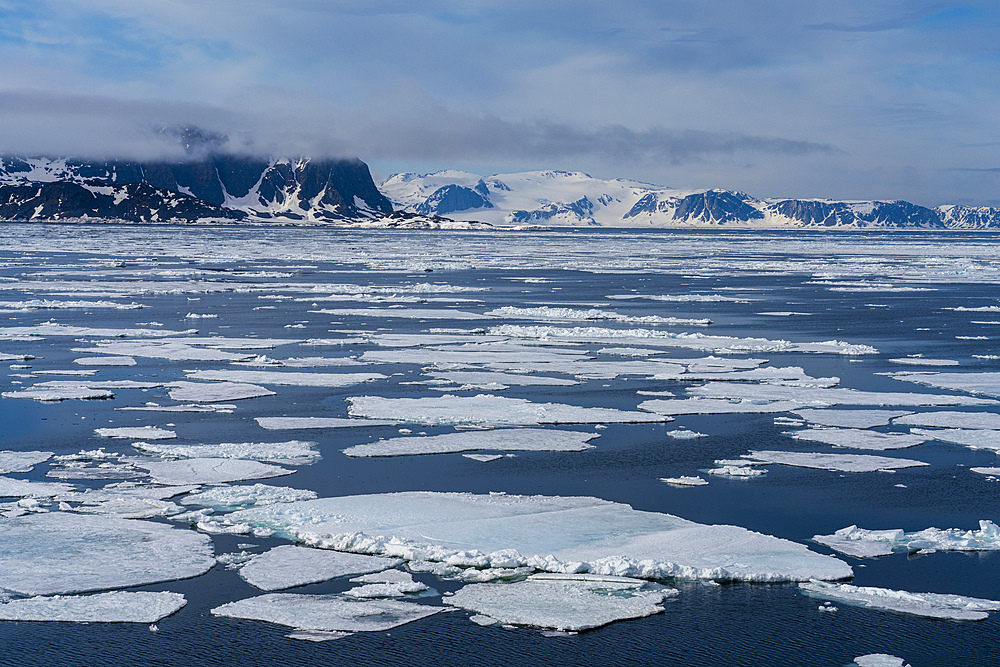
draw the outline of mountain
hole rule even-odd
[[[589,226],[656,228],[682,227],[811,228],[938,229],[1000,229],[1000,209],[954,205],[928,208],[904,201],[837,201],[817,199],[759,199],[741,192],[715,189],[684,191],[624,179],[601,180],[579,172],[543,171],[514,173],[485,177],[461,171],[443,171],[426,175],[403,173],[389,177],[378,186],[398,208],[427,215],[446,215],[454,220],[483,221],[494,225]]]
[[[287,222],[324,222],[379,219],[394,212],[390,201],[377,190],[366,164],[359,159],[269,159],[219,154],[212,154],[177,162],[99,161],[9,156],[0,157],[0,220],[112,219],[139,222],[189,222],[211,220],[242,220]]]

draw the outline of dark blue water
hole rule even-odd
[[[397,333],[490,326],[490,322],[328,316],[308,312],[320,308],[384,307],[392,303],[297,301],[313,285],[338,283],[401,287],[422,282],[489,289],[454,295],[483,301],[402,305],[484,312],[500,306],[568,305],[641,315],[711,318],[706,334],[802,341],[842,340],[877,347],[881,354],[868,356],[754,352],[774,366],[799,365],[812,377],[839,376],[842,386],[865,390],[945,393],[876,374],[907,369],[886,360],[911,354],[960,361],[962,370],[997,369],[997,361],[971,356],[1000,354],[1000,325],[971,324],[1000,314],[947,311],[950,307],[1000,304],[1000,271],[992,235],[632,232],[479,234],[306,229],[30,226],[0,231],[0,301],[100,299],[144,304],[141,310],[40,310],[0,313],[0,326],[30,326],[46,321],[117,329],[158,321],[167,330],[199,329],[199,335],[314,339],[352,336],[343,330],[385,330]],[[350,460],[339,450],[397,434],[395,427],[263,432],[252,419],[257,416],[347,416],[348,395],[425,396],[439,393],[399,382],[420,379],[420,365],[390,364],[377,368],[391,379],[343,389],[274,386],[277,395],[240,402],[234,414],[121,412],[113,408],[151,402],[170,403],[165,389],[123,390],[112,400],[49,403],[0,399],[0,449],[43,449],[62,454],[100,447],[131,454],[129,443],[97,438],[93,427],[172,423],[185,442],[229,442],[297,439],[318,440],[324,459],[272,483],[316,490],[322,496],[421,490],[594,496],[708,523],[729,523],[800,542],[854,523],[869,528],[977,527],[978,519],[1000,520],[1000,487],[964,467],[999,465],[996,454],[934,442],[884,455],[919,459],[932,465],[893,473],[848,474],[775,466],[761,480],[713,479],[707,487],[677,490],[657,478],[693,473],[756,448],[827,452],[830,447],[789,439],[768,415],[690,415],[667,425],[610,425],[588,452],[526,453],[485,464],[452,455]],[[562,638],[545,638],[532,629],[480,628],[464,612],[444,613],[385,633],[360,634],[319,645],[284,638],[289,629],[263,623],[212,617],[210,608],[257,593],[232,571],[219,567],[196,579],[140,588],[182,592],[189,604],[152,632],[142,624],[0,623],[0,663],[14,665],[199,664],[553,665],[841,665],[869,652],[895,653],[914,665],[1000,664],[996,615],[980,623],[939,622],[840,604],[838,613],[823,613],[793,585],[679,585],[681,595],[665,602],[665,613]],[[917,557],[900,554],[863,562],[852,558],[857,584],[1000,599],[1000,554],[940,553]],[[687,383],[623,377],[567,387],[511,387],[501,395],[578,405],[636,409],[636,389],[684,393]],[[0,353],[36,355],[26,371],[69,368],[92,339],[0,340]],[[101,367],[98,379],[183,380],[185,369],[227,369],[227,363],[177,362],[138,358],[135,368]],[[632,292],[649,295],[716,293],[755,299],[746,303],[607,300],[605,296]],[[356,343],[334,347],[284,346],[261,352],[273,357],[358,355],[376,345]],[[834,291],[823,281],[881,283],[929,291]],[[245,541],[267,549],[281,540],[215,536],[217,553],[226,553]],[[337,580],[295,589],[304,593],[336,593],[349,585]],[[681,425],[709,435],[680,441],[664,434]],[[57,376],[32,379],[6,378],[5,391]],[[442,592],[460,585],[417,575]],[[15,477],[44,480],[45,466]],[[428,434],[450,432],[450,427],[412,427]],[[810,315],[762,316],[765,311],[798,311]],[[184,319],[190,313],[218,313],[217,319]],[[646,326],[594,321],[581,326]],[[703,352],[676,350],[677,357],[701,356]],[[642,339],[622,339],[621,344],[642,347]]]

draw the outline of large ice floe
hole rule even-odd
[[[0,621],[50,621],[100,623],[153,623],[176,612],[186,604],[186,598],[179,593],[165,592],[135,592],[116,591],[89,595],[69,596],[60,595],[51,597],[39,596],[13,600],[0,604]]]
[[[565,452],[582,451],[594,447],[587,442],[600,436],[594,433],[547,429],[493,429],[485,431],[457,432],[433,436],[419,436],[391,438],[372,443],[353,446],[344,450],[344,454],[353,457],[368,457],[447,453],[484,450],[503,451],[561,451]]]
[[[928,463],[910,459],[898,458],[859,454],[838,454],[807,452],[766,451],[752,451],[743,458],[767,464],[777,464],[798,467],[845,472],[870,472],[894,470],[915,467],[928,466]]]
[[[394,600],[356,599],[333,595],[311,595],[284,593],[271,593],[226,604],[211,610],[212,615],[232,618],[263,621],[286,626],[302,631],[339,632],[364,632],[385,631],[426,617],[441,612],[444,608]]]
[[[1000,601],[949,594],[917,593],[874,587],[861,587],[848,584],[812,581],[798,584],[801,590],[811,596],[824,599],[856,604],[868,608],[898,612],[927,618],[953,620],[985,620],[988,616],[987,611],[1000,611]]]
[[[215,564],[210,537],[192,531],[182,530],[158,523],[105,516],[93,516],[64,512],[49,512],[5,519],[0,534],[0,589],[26,595],[50,595],[104,590],[193,577],[203,574]]]
[[[484,583],[467,585],[451,596],[444,598],[444,603],[476,613],[475,622],[482,625],[496,623],[531,626],[563,631],[579,631],[599,627],[615,621],[643,617],[663,612],[662,601],[667,598],[679,594],[677,590],[631,578],[577,574],[537,574],[517,583]]]
[[[449,424],[490,423],[523,425],[593,423],[645,423],[670,421],[670,417],[644,412],[626,411],[609,408],[583,407],[553,403],[536,403],[523,399],[509,398],[485,394],[469,397],[449,395],[430,398],[388,398],[373,396],[350,397],[349,413],[353,416],[377,419],[388,419],[429,424]]]
[[[812,428],[788,432],[791,437],[800,440],[820,442],[838,447],[880,451],[907,448],[921,444],[930,438],[915,434],[893,433],[884,433],[863,429],[822,427],[824,428]]]
[[[255,587],[265,591],[279,590],[346,576],[376,572],[399,565],[401,559],[349,553],[289,545],[282,545],[255,556],[239,569],[239,573],[242,578]]]
[[[830,535],[815,535],[812,540],[845,554],[859,558],[877,557],[891,554],[895,550],[904,550],[908,552],[947,551],[993,551],[1000,550],[1000,527],[988,520],[981,520],[979,530],[947,529],[929,528],[919,531],[907,533],[901,529],[877,530],[861,529],[854,525],[843,528]]]
[[[242,510],[223,517],[230,523],[268,529],[313,546],[353,552],[441,562],[465,568],[506,568],[529,567],[540,571],[641,577],[645,579],[672,578],[765,581],[840,579],[852,576],[850,567],[836,559],[814,553],[801,545],[734,526],[698,524],[672,515],[634,510],[628,505],[587,497],[531,496],[493,494],[407,492],[328,498]]]
[[[159,443],[135,442],[131,445],[141,451],[165,457],[191,459],[241,459],[293,465],[311,464],[320,458],[320,453],[315,448],[316,442],[292,440],[283,442],[265,443],[229,443],[178,445]]]

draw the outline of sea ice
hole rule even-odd
[[[709,398],[756,401],[796,401],[799,408],[807,406],[826,407],[840,404],[851,405],[932,406],[969,405],[996,405],[996,401],[965,396],[955,396],[915,393],[883,392],[871,392],[839,387],[826,388],[818,387],[798,387],[773,384],[746,384],[714,382],[689,389],[689,394]]]
[[[924,429],[912,428],[910,432],[930,440],[935,440],[962,445],[974,449],[987,449],[992,450],[1000,454],[1000,430],[984,429]]]
[[[977,372],[948,373],[940,372],[899,372],[890,374],[894,379],[933,387],[989,396],[1000,396],[1000,372],[992,371]]]
[[[198,576],[215,565],[211,540],[208,536],[158,523],[107,516],[93,516],[62,512],[51,512],[6,519],[0,535],[0,588],[26,595],[50,595],[129,587]]]
[[[293,465],[311,464],[320,458],[320,453],[314,449],[317,443],[305,441],[292,440],[283,442],[267,443],[229,443],[181,445],[139,442],[132,443],[132,446],[141,451],[167,457],[191,459],[201,458],[226,459],[241,459],[257,461],[265,461]]]
[[[129,439],[139,439],[154,440],[173,439],[177,437],[176,432],[154,426],[133,427],[101,428],[95,429],[95,432],[102,437]]]
[[[504,624],[523,625],[567,631],[579,631],[599,627],[615,621],[644,617],[665,611],[661,604],[665,598],[676,595],[679,591],[634,579],[585,575],[547,575],[531,575],[527,580],[514,583],[487,583],[467,585],[451,596],[444,598],[446,604],[462,608]]]
[[[1000,467],[972,467],[968,469],[974,473],[986,475],[991,476],[1000,476]]]
[[[957,429],[980,430],[995,430],[1000,429],[1000,414],[985,412],[938,411],[913,414],[894,419],[893,423],[897,425]]]
[[[339,550],[401,557],[407,560],[432,560],[463,567],[498,568],[530,567],[551,572],[585,572],[656,579],[669,578],[769,581],[847,578],[852,570],[843,562],[811,552],[805,546],[732,526],[699,524],[671,515],[633,510],[630,506],[588,497],[517,496],[502,494],[477,495],[462,493],[408,492],[327,498],[239,511],[225,517],[231,522],[272,529],[309,544]]]
[[[908,664],[904,664],[904,659],[888,654],[879,653],[877,654],[868,654],[861,656],[855,658],[853,662],[860,667],[912,667]]]
[[[105,357],[86,357],[74,359],[73,363],[80,365],[95,366],[134,366],[138,363],[131,356],[107,356]]]
[[[340,387],[363,383],[386,378],[382,373],[326,373],[304,372],[235,370],[206,370],[186,372],[186,376],[191,379],[252,384],[324,387]]]
[[[17,498],[50,497],[73,491],[77,488],[72,485],[63,483],[38,482],[4,477],[0,477],[0,498]]]
[[[856,454],[833,454],[805,452],[759,451],[751,451],[745,458],[765,463],[844,472],[868,472],[892,470],[930,465],[924,462],[908,459]]]
[[[688,487],[708,485],[708,481],[698,476],[678,476],[680,477],[664,478],[660,478],[660,481],[677,486],[684,486]]]
[[[209,403],[231,401],[265,396],[276,395],[273,391],[257,385],[229,382],[211,382],[207,383],[178,381],[170,384],[169,397],[177,402],[202,402]]]
[[[46,461],[53,456],[53,452],[35,451],[24,451],[20,452],[6,450],[8,451],[0,451],[0,474],[29,472],[36,465]]]
[[[481,320],[496,319],[488,315],[465,311],[446,309],[420,308],[390,308],[348,308],[309,310],[310,313],[326,314],[341,317],[397,318],[414,319],[443,319],[466,320]]]
[[[349,553],[289,545],[281,545],[254,557],[238,571],[240,576],[252,585],[262,590],[271,591],[309,584],[344,576],[375,572],[394,567],[402,562],[398,559]]]
[[[946,529],[930,528],[919,531],[907,533],[900,529],[878,530],[866,530],[853,525],[841,529],[830,535],[818,535],[813,537],[814,541],[846,554],[861,558],[888,555],[895,549],[905,549],[910,552],[933,550],[938,551],[991,551],[1000,550],[1000,527],[988,520],[981,520],[979,530]]]
[[[462,454],[463,457],[483,463],[502,459],[505,456],[498,454]]]
[[[475,385],[498,384],[513,386],[567,386],[578,385],[579,381],[566,379],[524,374],[517,374],[498,372],[433,372],[427,374],[432,378],[444,380],[450,383],[463,385],[470,384]]]
[[[74,399],[108,399],[114,397],[114,393],[108,389],[92,388],[82,384],[73,382],[65,382],[61,383],[41,383],[23,390],[4,392],[0,395],[4,398],[23,398],[36,400],[44,402],[53,402]]]
[[[281,486],[276,486],[257,483],[252,485],[224,486],[217,486],[202,492],[189,495],[182,499],[181,503],[185,505],[195,505],[219,509],[230,510],[281,503],[315,499],[318,495],[314,491]]]
[[[720,467],[709,469],[706,472],[713,475],[720,476],[725,476],[742,478],[757,477],[765,475],[768,470],[750,465],[721,465]]]
[[[211,413],[230,414],[236,409],[237,405],[227,404],[186,404],[162,406],[153,402],[148,402],[142,406],[126,406],[114,408],[117,410],[124,411],[179,412]]]
[[[511,306],[504,306],[485,313],[489,316],[522,320],[556,320],[569,321],[612,320],[632,323],[678,325],[689,326],[706,326],[712,323],[710,319],[699,319],[668,317],[654,315],[640,316],[630,316],[611,311],[605,311],[593,309],[583,310],[561,307],[540,306],[527,308]]]
[[[858,428],[863,429],[888,425],[892,419],[910,414],[908,411],[878,410],[822,409],[799,409],[792,412],[814,425],[844,428]]]
[[[959,366],[959,362],[954,360],[934,359],[919,357],[908,357],[904,358],[894,358],[887,361],[898,364],[924,366],[933,366],[937,367],[950,366]]]
[[[449,433],[435,436],[421,436],[392,438],[372,443],[353,446],[344,450],[344,454],[353,457],[394,456],[461,452],[480,450],[513,451],[582,451],[594,447],[587,442],[598,437],[598,434],[575,431],[547,429],[492,429],[494,430]]]
[[[861,587],[848,584],[811,581],[798,584],[801,590],[814,597],[858,604],[867,608],[888,610],[927,618],[957,620],[985,620],[988,616],[987,611],[1000,611],[1000,601],[946,594],[917,593],[874,587]]]
[[[154,482],[166,485],[215,484],[288,475],[295,471],[251,460],[216,458],[193,458],[173,461],[145,462],[137,465],[149,471]]]
[[[383,631],[439,613],[444,608],[394,600],[357,600],[333,595],[312,595],[272,593],[226,604],[211,610],[212,615],[234,618],[264,621],[303,630],[312,630],[332,632],[360,632]]]
[[[671,421],[669,417],[641,412],[625,411],[608,408],[591,408],[552,403],[536,403],[523,399],[509,398],[485,394],[469,397],[449,395],[431,398],[388,398],[372,396],[349,397],[350,405],[349,412],[352,416],[379,419],[391,419],[428,424],[491,423],[528,425],[543,424],[608,423],[645,423]]]
[[[341,418],[311,417],[256,417],[255,421],[263,428],[269,430],[321,429],[330,428],[366,427],[379,426],[390,426],[399,423],[395,421]]]
[[[795,439],[820,442],[838,447],[880,451],[912,447],[924,443],[929,438],[915,434],[891,433],[884,433],[863,429],[821,427],[790,432],[786,433]]]
[[[802,407],[803,402],[787,401],[761,402],[703,398],[691,398],[687,399],[659,400],[648,400],[637,405],[641,409],[664,415],[711,414],[770,413],[786,412]]]
[[[13,600],[0,604],[0,621],[52,621],[98,623],[126,622],[131,623],[153,623],[176,612],[186,604],[186,598],[179,593],[165,592],[133,592],[116,591],[89,595],[44,597],[40,596]]]

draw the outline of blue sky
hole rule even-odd
[[[851,1],[620,0],[615,3],[560,0],[453,1],[205,0],[0,0],[0,150],[7,152],[149,157],[170,152],[153,131],[162,124],[191,123],[228,134],[232,149],[262,153],[360,156],[377,174],[459,168],[488,173],[534,169],[581,170],[603,178],[625,177],[679,187],[726,187],[762,196],[907,199],[921,204],[1000,204],[1000,4],[995,2]]]

